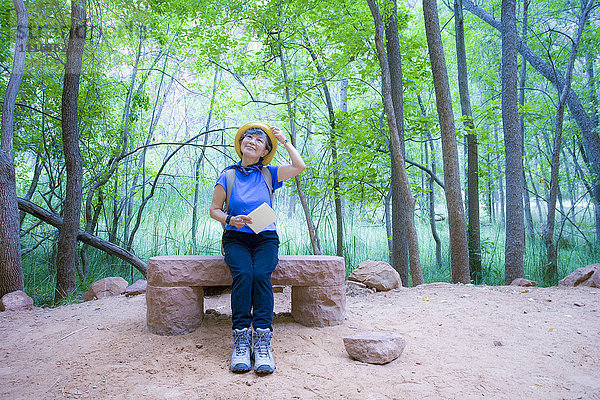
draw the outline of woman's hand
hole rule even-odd
[[[285,136],[281,130],[277,127],[273,126],[274,127],[271,127],[272,132],[276,140],[277,140],[282,144],[284,143],[286,139]]]
[[[229,224],[239,229],[240,229],[246,224],[250,224],[252,223],[252,219],[246,215],[239,215],[231,217]]]

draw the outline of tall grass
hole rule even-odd
[[[220,254],[222,229],[221,224],[211,219],[208,214],[212,190],[212,186],[204,188],[201,198],[196,243],[192,242],[191,226],[192,212],[189,200],[193,195],[166,187],[155,196],[147,207],[133,246],[135,252],[143,261],[155,255],[178,254]],[[367,213],[363,209],[347,206],[344,229],[344,255],[348,274],[361,262],[367,260],[389,261],[388,245],[382,210],[372,210]],[[52,304],[55,281],[51,240],[23,257],[26,292],[33,298],[36,305],[43,306]],[[419,244],[419,251],[425,282],[451,282],[451,272],[447,220],[438,221],[438,230],[442,243],[442,263],[438,266],[435,259],[435,244],[427,221],[416,219]],[[312,254],[312,249],[303,213],[298,203],[292,211],[282,199],[291,193],[278,193],[276,200],[276,210],[280,216],[277,227],[281,242],[280,254]],[[481,227],[483,285],[504,285],[504,229],[498,224],[486,222]],[[85,280],[78,279],[77,293],[67,301],[77,301],[82,293],[96,280],[108,276],[122,276],[131,283],[143,277],[138,271],[116,258],[89,247],[90,272]],[[564,277],[576,268],[596,262],[599,256],[597,248],[591,247],[575,232],[566,232],[559,244],[559,278]],[[542,283],[542,271],[545,249],[540,239],[527,238],[524,263],[526,278]],[[323,254],[336,255],[336,226],[334,213],[313,217],[318,224],[320,240]],[[589,227],[580,227],[592,230],[592,220]]]

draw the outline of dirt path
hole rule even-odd
[[[421,287],[348,298],[347,319],[343,326],[324,328],[308,328],[293,322],[289,316],[289,293],[277,294],[274,347],[277,369],[272,376],[258,377],[252,373],[237,375],[228,372],[231,341],[228,295],[206,298],[205,308],[218,311],[207,316],[202,327],[195,332],[184,336],[164,337],[151,334],[145,328],[145,296],[112,298],[57,308],[0,314],[0,399],[45,399],[62,398],[87,399],[390,399],[600,399],[600,290],[587,288],[549,288],[479,287],[468,285],[430,284]],[[361,330],[395,331],[405,337],[408,345],[400,358],[384,366],[365,364],[349,359],[341,338]]]

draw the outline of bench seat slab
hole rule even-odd
[[[156,287],[209,286],[226,286],[231,284],[231,276],[228,268],[222,256],[192,255],[178,255],[176,256],[160,256],[149,258],[147,276],[148,284]],[[282,255],[276,268],[272,275],[271,283],[275,285],[304,286],[338,286],[344,284],[345,274],[345,263],[343,257],[331,256],[305,256]]]

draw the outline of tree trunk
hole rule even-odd
[[[585,56],[585,65],[586,75],[588,83],[588,89],[590,105],[591,120],[594,126],[598,126],[598,114],[599,104],[596,90],[594,68],[594,59],[593,55],[588,52]]]
[[[594,126],[598,126],[598,111],[599,107],[594,74],[594,58],[589,52],[585,58],[586,73],[588,84],[588,88],[591,107],[591,119]],[[592,194],[592,200],[594,204],[595,216],[595,234],[596,244],[600,244],[600,199]]]
[[[437,232],[436,222],[435,203],[434,178],[430,175],[428,186],[428,197],[429,219],[432,236],[436,245],[436,266],[440,269],[442,265],[441,246],[441,241]],[[428,146],[429,144],[431,151],[431,170],[433,175],[436,175],[436,164],[434,143],[432,137],[431,132],[428,128],[426,131],[428,144],[425,146],[426,162],[429,163],[428,158]],[[426,110],[423,104],[420,92],[417,95],[418,102],[421,110],[421,116],[426,117]]]
[[[383,23],[376,3],[372,0],[368,0],[368,4],[374,19],[375,25],[375,42],[379,61],[382,73],[382,93],[387,120],[391,138],[392,150],[391,154],[392,162],[392,166],[395,162],[397,169],[397,177],[405,195],[403,199],[406,204],[407,216],[407,222],[405,226],[408,238],[409,255],[412,257],[410,261],[414,263],[411,269],[411,275],[414,287],[415,286],[423,283],[423,278],[418,257],[418,246],[416,230],[414,223],[414,199],[410,193],[410,187],[401,144],[400,132],[397,124],[397,120],[392,93],[392,86],[390,69],[383,43]],[[399,57],[399,53],[393,57]],[[397,36],[394,41],[398,41]]]
[[[588,3],[582,3],[582,13],[578,22],[578,29],[573,41],[563,89],[560,93],[560,97],[558,105],[555,129],[554,147],[552,153],[550,191],[548,205],[548,215],[546,227],[543,233],[543,237],[546,248],[546,262],[543,275],[543,279],[545,284],[553,286],[558,284],[558,251],[554,239],[555,215],[559,181],[559,161],[562,139],[563,123],[566,100],[571,86],[572,75],[580,39],[590,10],[595,0],[588,0]]]
[[[600,137],[595,130],[597,126],[587,113],[575,91],[570,89],[567,96],[567,103],[572,115],[581,131],[586,154],[586,162],[594,178],[593,187],[593,194],[597,202],[600,202]],[[553,66],[548,64],[540,57],[533,52],[527,45],[517,38],[518,44],[518,50],[534,68],[555,86],[560,93],[565,85],[565,80],[562,74],[557,72]],[[474,4],[472,0],[462,0],[465,8],[489,24],[497,30],[501,30],[501,22],[497,20],[494,16]],[[600,225],[600,217],[596,222]],[[596,229],[600,229],[597,224]]]
[[[528,183],[526,178],[525,169],[523,172],[523,197],[524,207],[525,219],[527,226],[527,232],[531,240],[535,238],[535,226],[533,220],[531,208],[531,200],[529,194]],[[524,130],[521,131],[524,133]]]
[[[117,236],[120,216],[121,214],[120,208],[120,204],[116,195],[119,191],[118,192],[119,184],[119,175],[118,172],[115,178],[113,190],[112,208],[111,229],[109,230],[108,237],[108,242],[116,244],[117,240]]]
[[[497,176],[498,188],[498,201],[495,205],[495,207],[498,206],[498,211],[496,215],[497,217],[499,214],[499,223],[501,228],[504,229],[506,225],[506,216],[505,211],[506,211],[504,186],[503,179],[503,167],[502,162],[502,158],[496,155],[496,166],[498,177]],[[497,130],[494,124],[493,131],[496,144],[499,143],[499,138]]]
[[[388,246],[389,262],[391,265],[393,262],[393,240],[392,225],[391,204],[392,192],[391,181],[388,193],[383,197],[384,205],[385,220],[386,234],[387,239],[386,241]]]
[[[348,85],[349,83],[347,79],[342,79],[340,83],[340,111],[344,112],[345,114],[347,111],[347,99]]]
[[[321,65],[316,54],[312,48],[309,39],[305,36],[305,44],[317,69],[325,97],[326,104],[328,111],[330,129],[329,142],[331,150],[333,169],[333,191],[336,220],[336,252],[337,256],[344,257],[343,246],[343,241],[344,237],[342,207],[340,190],[339,171],[339,162],[337,152],[337,144],[335,128],[335,115],[328,85]]]
[[[309,206],[307,202],[301,186],[300,176],[296,176],[294,179],[298,194],[305,217],[307,223],[307,227],[314,255],[321,255],[320,241],[317,230],[314,225],[312,219]],[[295,117],[295,110],[292,104],[289,88],[288,80],[287,69],[280,37],[279,37],[279,54],[280,62],[284,79],[286,99],[288,114],[290,121],[290,133],[292,145],[297,148],[296,138]]]
[[[495,205],[493,197],[493,193],[492,181],[491,176],[487,181],[487,202],[489,213],[489,223],[495,223],[496,218],[495,213]],[[486,160],[488,166],[493,166],[492,161],[490,156],[489,147],[487,152],[486,150]]]
[[[566,211],[564,217],[567,220],[571,218],[571,213],[573,218],[574,218],[576,214],[573,207],[576,203],[578,195],[578,185],[574,184],[573,175],[567,173],[566,177],[567,189],[569,203],[569,207]],[[566,169],[569,171],[574,171],[576,167],[570,165],[568,160],[569,160],[565,151],[565,146],[561,146],[561,151],[562,157],[564,161]],[[561,192],[559,189],[559,197],[561,197]]]
[[[516,5],[515,0],[503,0],[501,8],[502,26],[502,115],[505,149],[506,209],[505,273],[505,284],[509,285],[513,280],[524,276],[523,258],[524,254],[524,218],[522,189],[523,191],[523,167],[522,163],[523,151],[523,142],[519,124],[517,86],[517,48]]]
[[[19,228],[19,219],[18,208],[16,208],[16,182],[15,171],[12,159],[12,153],[8,153],[3,148],[0,152],[0,297],[16,290],[23,290],[24,286],[24,282],[21,262]],[[4,109],[6,110],[6,102]]]
[[[423,9],[428,47],[436,96],[436,102],[441,131],[445,190],[449,222],[450,250],[452,277],[453,282],[470,283],[468,247],[466,233],[466,224],[460,184],[460,169],[458,159],[458,152],[450,92],[447,72],[439,24],[438,12],[436,0],[423,0]]]
[[[404,200],[399,177],[400,173],[399,168],[392,157],[391,166],[391,177],[390,181],[391,201],[391,225],[392,231],[391,240],[392,244],[391,265],[399,274],[404,287],[409,287],[409,279],[410,267],[408,241],[408,232],[406,228],[408,223],[406,209],[406,204]],[[387,144],[391,155],[394,151],[391,140]]]
[[[531,212],[530,200],[525,173],[523,170],[523,197],[525,218],[528,236],[532,239],[535,238],[535,228]],[[525,87],[526,81],[527,63],[526,59],[522,56],[521,64],[521,68],[519,84],[519,104],[522,109],[525,102]],[[522,39],[524,44],[526,44],[528,23],[528,8],[531,0],[524,0],[523,5]],[[519,120],[519,124],[521,131],[521,136],[523,143],[523,150],[525,154],[525,145],[524,141],[526,128],[525,129],[524,113],[520,113]]]
[[[497,158],[498,180],[498,210],[500,227],[503,229],[506,227],[506,209],[507,207],[505,203],[506,197],[504,187],[504,181],[502,175],[502,160]]]
[[[543,218],[540,201],[540,195],[538,191],[536,186],[535,181],[530,170],[527,171],[529,178],[533,191],[535,200],[536,202],[536,208],[538,212],[539,224],[543,223]]]
[[[441,245],[441,241],[437,232],[436,221],[435,206],[435,202],[434,179],[430,176],[428,185],[429,191],[429,212],[430,226],[432,234],[435,243],[436,267],[441,268],[442,264]],[[434,152],[433,142],[434,141],[430,140],[431,148],[431,167],[434,174],[436,171],[436,164]]]
[[[394,220],[394,217],[392,209],[393,194],[394,186],[392,182],[394,178],[393,169],[388,192],[385,196],[385,213],[386,233],[390,266],[391,265],[400,274],[400,270],[394,266],[394,229],[392,225]],[[386,136],[386,132],[384,120],[386,114],[384,109],[379,116],[379,131],[382,136]],[[390,140],[385,139],[391,156],[392,150]],[[408,260],[408,247],[405,245],[406,252],[405,259]],[[408,269],[403,269],[407,280],[408,278]],[[402,274],[400,276],[402,281]]]
[[[101,212],[103,208],[103,193],[101,187],[98,191],[98,200],[97,204],[93,207],[93,215],[90,208],[89,213],[86,206],[86,221],[85,232],[93,233],[97,226],[98,220]],[[81,262],[80,267],[77,271],[80,277],[80,279],[84,280],[87,278],[89,271],[89,261],[87,255],[87,251],[88,245],[84,244],[81,248],[80,253]]]
[[[410,188],[402,186],[399,177],[399,167],[392,159],[391,172],[392,204],[392,241],[393,245],[392,260],[392,265],[399,273],[404,288],[409,286],[409,272],[412,268],[411,250],[409,248],[408,210],[409,205],[404,199],[411,197]],[[404,125],[403,110],[403,82],[399,41],[396,0],[394,0],[393,8],[386,19],[385,27],[386,45],[391,84],[391,93],[400,143],[399,150],[405,159]],[[394,150],[390,141],[389,143],[390,155]]]
[[[573,177],[576,180],[578,180],[583,183],[587,193],[591,194],[592,190],[592,187],[590,183],[588,183],[586,175],[583,170],[578,161],[577,152],[581,146],[577,146],[576,139],[574,137],[574,144],[573,149],[567,147],[573,161],[573,164],[577,175]],[[590,201],[591,200],[594,207],[595,215],[597,216],[600,209],[600,204],[597,203],[595,198],[592,194]],[[581,150],[582,156],[585,157],[583,150]],[[596,236],[596,242],[598,239]]]
[[[468,220],[467,229],[467,233],[469,253],[469,263],[471,278],[476,284],[481,283],[482,279],[480,236],[479,194],[478,153],[477,137],[475,131],[472,115],[468,85],[468,72],[467,68],[462,6],[462,0],[454,0],[455,25],[459,90],[461,107],[466,135],[467,153],[468,157],[467,174],[467,206]]]
[[[348,109],[347,108],[347,97],[348,87],[349,83],[347,79],[342,79],[340,82],[340,111],[343,113],[347,113]],[[341,196],[340,201],[340,208],[343,222],[346,218],[346,202],[343,196]],[[343,168],[343,159],[340,159],[338,165],[339,169]],[[338,135],[343,136],[344,132],[340,130]]]
[[[83,53],[86,36],[86,0],[71,0],[71,26],[66,57],[64,83],[62,99],[62,126],[63,148],[67,173],[66,194],[63,210],[64,222],[60,230],[58,242],[56,289],[55,290],[55,303],[60,301],[74,292],[76,288],[77,236],[80,226],[82,198],[82,184],[83,174],[82,161],[79,146],[78,111],[78,95]]]
[[[24,289],[24,281],[22,269],[20,249],[20,238],[19,234],[20,224],[17,201],[15,168],[13,162],[13,148],[14,114],[16,100],[24,70],[28,31],[28,13],[22,0],[14,0],[13,3],[16,11],[17,23],[13,64],[9,81],[6,89],[2,111],[2,117],[0,131],[0,297],[11,292]]]

